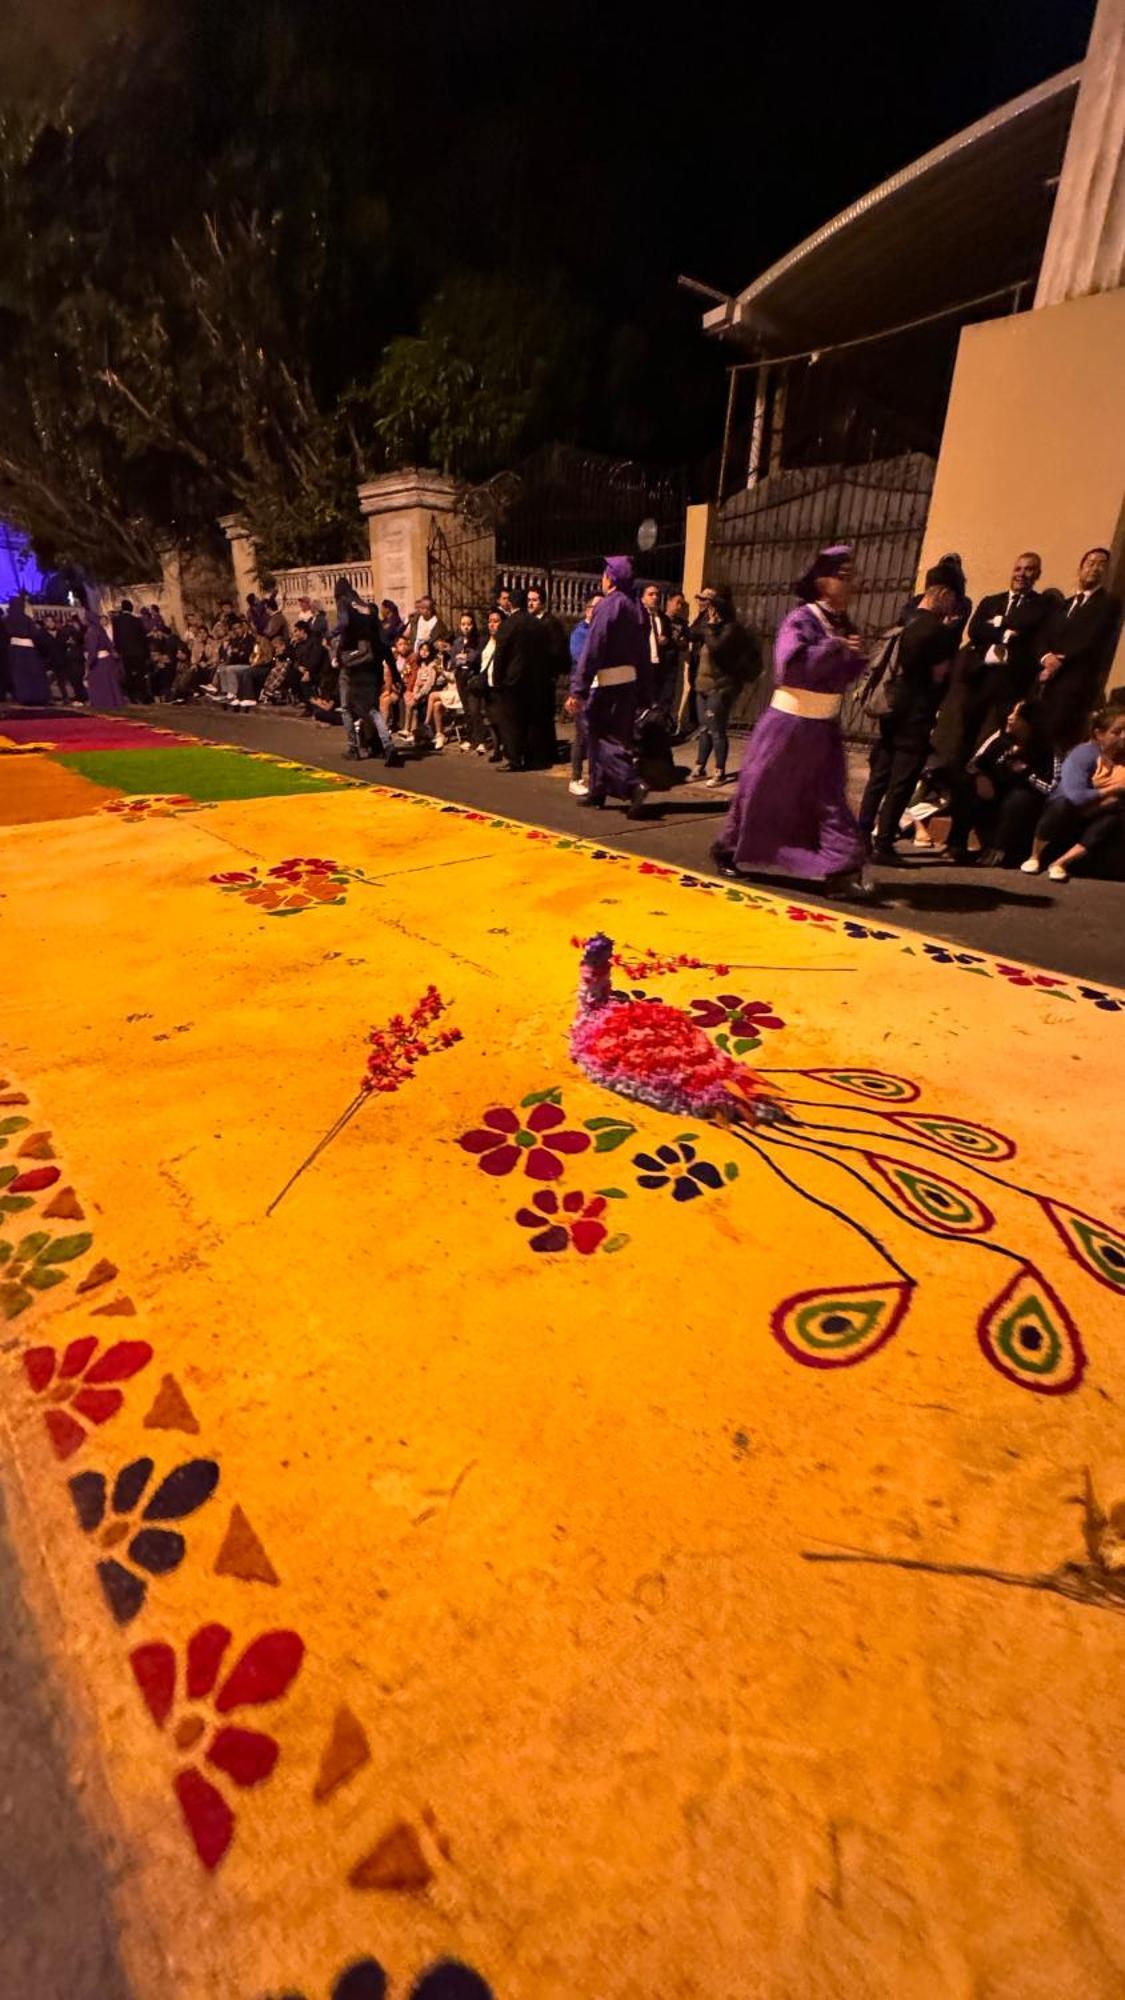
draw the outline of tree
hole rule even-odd
[[[372,395],[376,431],[391,462],[426,463],[468,478],[483,477],[509,462],[516,453],[553,435],[569,436],[582,403],[590,341],[589,317],[575,307],[557,276],[541,282],[462,273],[443,286],[424,311],[418,334],[391,340],[374,380]]]

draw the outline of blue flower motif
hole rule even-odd
[[[1078,988],[1081,996],[1090,1001],[1103,1011],[1123,1011],[1123,1003],[1109,994],[1099,989],[1083,985]]]
[[[845,920],[843,928],[846,935],[852,938],[879,941],[893,940],[896,934],[892,931],[873,929],[855,920]]]
[[[954,952],[945,947],[926,942],[923,948],[926,954],[935,961],[943,964],[980,965],[985,962],[980,955],[963,952]]]
[[[639,1153],[633,1157],[633,1165],[638,1168],[637,1185],[649,1190],[658,1190],[671,1186],[673,1199],[683,1202],[697,1198],[707,1189],[720,1189],[724,1183],[718,1169],[709,1162],[697,1159],[695,1146],[683,1140],[678,1145],[664,1144],[657,1148],[655,1154]]]

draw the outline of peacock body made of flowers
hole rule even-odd
[[[613,940],[598,932],[583,947],[577,1008],[570,1035],[570,1053],[577,1066],[597,1084],[661,1110],[702,1119],[722,1117],[737,1123],[769,1122],[783,1114],[771,1087],[750,1068],[716,1048],[702,1028],[678,1007],[662,1002],[616,996],[612,988]]]

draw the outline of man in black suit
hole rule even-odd
[[[1042,566],[1040,555],[1030,551],[1020,554],[1014,562],[1008,590],[982,597],[968,624],[967,643],[957,656],[950,685],[935,728],[934,749],[941,768],[956,776],[963,772],[977,746],[1003,724],[1013,705],[1027,695],[1039,670],[1037,638],[1050,604],[1036,589]]]
[[[894,848],[901,818],[925,764],[934,721],[958,643],[956,591],[939,565],[928,571],[919,605],[905,625],[899,644],[898,665],[889,712],[878,719],[878,734],[870,752],[869,774],[858,815],[859,824],[873,859],[885,865],[903,865]]]
[[[1121,601],[1103,587],[1111,556],[1106,548],[1089,549],[1080,560],[1077,591],[1051,609],[1040,634],[1038,683],[1035,691],[1048,737],[1057,754],[1064,754],[1084,738],[1090,713],[1097,704],[1103,680],[1111,661],[1121,616]]]
[[[652,704],[674,718],[679,674],[679,652],[676,637],[670,620],[660,603],[661,593],[658,584],[649,584],[643,590],[641,600],[649,618],[650,659],[652,668]]]
[[[149,667],[149,650],[148,635],[140,617],[135,614],[131,599],[124,599],[112,619],[112,634],[114,646],[121,661],[127,699],[134,703],[152,703],[153,697]]]

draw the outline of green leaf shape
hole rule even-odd
[[[584,1123],[587,1130],[595,1131],[620,1127],[624,1122],[620,1115],[591,1118]]]
[[[742,892],[731,888],[726,889],[726,900],[736,903],[740,903],[746,900]]]
[[[738,1038],[733,1043],[733,1053],[737,1056],[741,1056],[746,1053],[761,1047],[763,1039],[759,1036],[751,1038]]]
[[[49,1231],[37,1231],[26,1236],[17,1244],[15,1254],[18,1260],[27,1260],[37,1257],[39,1253],[51,1240]]]
[[[32,1294],[21,1284],[14,1282],[0,1283],[0,1315],[6,1320],[11,1320],[26,1309],[32,1302]]]
[[[619,1232],[606,1240],[602,1247],[603,1251],[608,1254],[615,1254],[625,1247],[631,1239],[627,1233]]]
[[[730,1039],[729,1034],[724,1031],[715,1036],[715,1041],[717,1046],[726,1053],[730,1054]]]
[[[616,1149],[632,1136],[636,1128],[631,1124],[597,1132],[595,1140],[595,1151],[600,1154]]]
[[[597,1189],[596,1194],[601,1197],[608,1199],[623,1199],[627,1198],[626,1191],[613,1187]]]
[[[740,1170],[738,1164],[733,1161],[729,1161],[725,1166],[723,1170],[725,1179],[730,1183],[739,1177]]]
[[[33,1198],[29,1196],[6,1196],[0,1198],[0,1213],[14,1214],[23,1212],[34,1206]]]
[[[697,1140],[699,1135],[693,1132],[684,1132],[677,1135],[675,1143],[682,1144],[687,1143],[691,1143]]]
[[[0,1265],[8,1262],[12,1255],[13,1247],[11,1243],[5,1240],[0,1240]]]
[[[43,1266],[37,1263],[25,1272],[23,1282],[37,1291],[44,1291],[64,1282],[67,1274],[63,1271]]]
[[[557,1104],[561,1102],[561,1090],[558,1086],[528,1094],[520,1102],[520,1108],[530,1108],[545,1103]]]
[[[26,1128],[31,1122],[29,1117],[16,1115],[0,1119],[0,1135],[10,1135]]]
[[[67,1237],[58,1238],[48,1243],[45,1249],[39,1254],[38,1261],[41,1265],[52,1265],[71,1261],[85,1254],[91,1247],[93,1240],[92,1234],[88,1232],[80,1232]]]
[[[17,1167],[13,1166],[6,1166],[0,1169],[0,1188],[6,1187],[9,1183],[17,1177],[18,1171]]]

